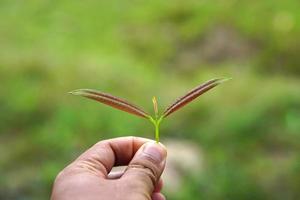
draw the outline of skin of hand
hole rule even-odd
[[[81,155],[72,163],[60,172],[57,176],[54,183],[51,198],[51,200],[113,200],[165,200],[165,196],[161,193],[162,183],[160,177],[165,167],[167,152],[165,147],[161,144],[148,139],[137,137],[121,137],[118,138],[100,141]],[[123,166],[127,166],[125,172],[110,173],[114,166]]]

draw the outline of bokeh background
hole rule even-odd
[[[0,199],[49,199],[52,183],[57,173],[87,148],[102,139],[131,135],[154,138],[152,126],[149,122],[85,99],[69,95],[68,91],[80,88],[92,88],[111,93],[127,99],[148,110],[152,110],[151,97],[156,95],[161,109],[188,90],[209,79],[217,77],[232,77],[233,79],[200,97],[197,101],[165,120],[161,128],[161,139],[169,149],[168,169],[165,174],[165,192],[167,197],[174,200],[191,199],[220,199],[292,200],[300,198],[300,18],[300,0],[217,0],[213,1],[197,0],[106,1],[102,0],[69,1],[31,0],[0,0]]]

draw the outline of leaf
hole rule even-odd
[[[144,111],[136,106],[118,97],[113,96],[110,94],[104,93],[99,91],[88,89],[80,89],[69,92],[74,95],[82,96],[90,99],[95,100],[102,103],[115,108],[126,112],[137,116],[145,118],[149,118],[149,114],[148,114]]]
[[[163,114],[163,117],[167,117],[167,116],[181,108],[195,99],[209,90],[226,81],[230,79],[212,79],[200,85],[193,89],[183,96],[179,98],[172,104],[168,107],[166,109]]]
[[[152,99],[154,111],[155,113],[155,115],[157,118],[159,113],[158,112],[158,107],[157,100],[155,96],[154,95]]]

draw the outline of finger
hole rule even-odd
[[[110,172],[107,177],[107,178],[112,180],[121,178],[123,176],[124,172],[125,171],[117,171],[115,172]],[[159,193],[162,189],[163,185],[163,181],[161,178],[156,185],[154,189],[153,193]]]
[[[125,173],[121,171],[117,172],[110,172],[107,177],[109,179],[118,179]]]
[[[153,193],[160,192],[162,189],[163,185],[163,181],[161,178],[156,185],[154,189]]]
[[[126,166],[120,166],[116,167],[113,167],[109,174],[108,174],[107,178],[110,179],[118,179],[123,175],[126,168]]]
[[[161,193],[153,193],[151,198],[153,199],[151,200],[166,200],[165,196]]]
[[[130,161],[136,152],[143,144],[152,140],[147,139],[138,137],[121,137],[113,139],[101,141],[96,144],[89,149],[80,156],[75,162],[81,168],[88,170],[104,178],[106,178],[108,174],[111,170],[113,166],[117,165],[127,165]]]
[[[141,192],[146,192],[146,194],[151,194],[154,190],[155,186],[158,182],[163,171],[165,166],[165,162],[167,154],[166,148],[161,144],[156,143],[152,142],[148,142],[142,146],[137,152],[132,160],[129,164],[124,174],[120,180],[122,180],[125,182],[131,182],[131,187],[137,188],[141,190]]]

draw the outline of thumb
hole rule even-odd
[[[155,187],[158,182],[163,171],[165,167],[167,153],[166,149],[162,144],[153,142],[147,142],[138,150],[129,164],[122,178],[131,189],[135,188],[140,191],[136,191],[147,195],[151,195]]]

